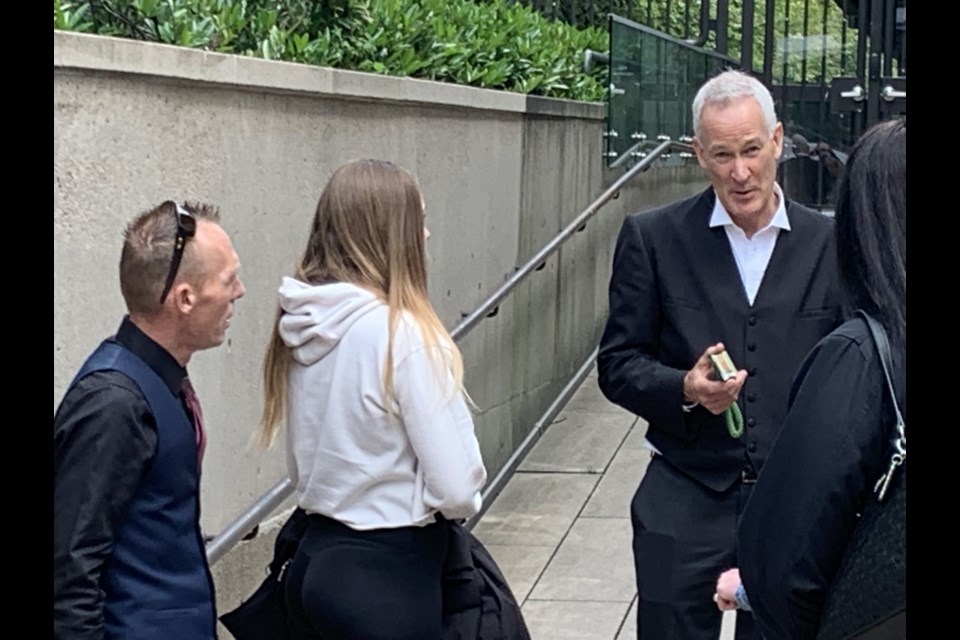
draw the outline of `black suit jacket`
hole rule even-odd
[[[610,286],[609,318],[601,342],[598,363],[600,389],[608,399],[649,421],[648,438],[671,464],[717,492],[730,487],[744,472],[757,473],[774,442],[785,415],[791,381],[807,353],[842,320],[831,219],[787,199],[786,209],[791,231],[781,230],[753,306],[749,304],[724,227],[709,228],[716,193],[711,188],[698,195],[652,211],[632,215],[625,220],[617,242]],[[698,406],[687,414],[682,409],[682,385],[684,376],[708,346],[723,341],[735,365],[749,374],[738,400],[746,423],[744,435],[737,441],[729,435],[723,419]]]

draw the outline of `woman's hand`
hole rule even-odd
[[[735,594],[741,583],[739,571],[736,567],[721,574],[718,578],[714,600],[721,611],[734,610],[738,608]]]

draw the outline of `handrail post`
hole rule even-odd
[[[711,27],[710,14],[710,4],[709,0],[702,0],[699,24],[700,32],[698,36],[695,40],[688,40],[687,42],[692,45],[698,47],[703,47],[708,41]]]

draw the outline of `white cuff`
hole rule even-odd
[[[683,404],[682,402],[682,409],[684,413],[688,413],[700,404],[698,402],[694,402],[691,404]]]

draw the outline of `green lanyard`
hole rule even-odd
[[[739,439],[743,434],[743,416],[738,404],[734,403],[724,412],[727,429],[732,438]]]
[[[722,351],[718,353],[710,355],[710,359],[719,378],[724,381],[734,378],[737,372],[734,365],[726,351]],[[743,418],[742,413],[738,405],[734,403],[724,411],[727,429],[732,438],[739,439],[743,434]]]

